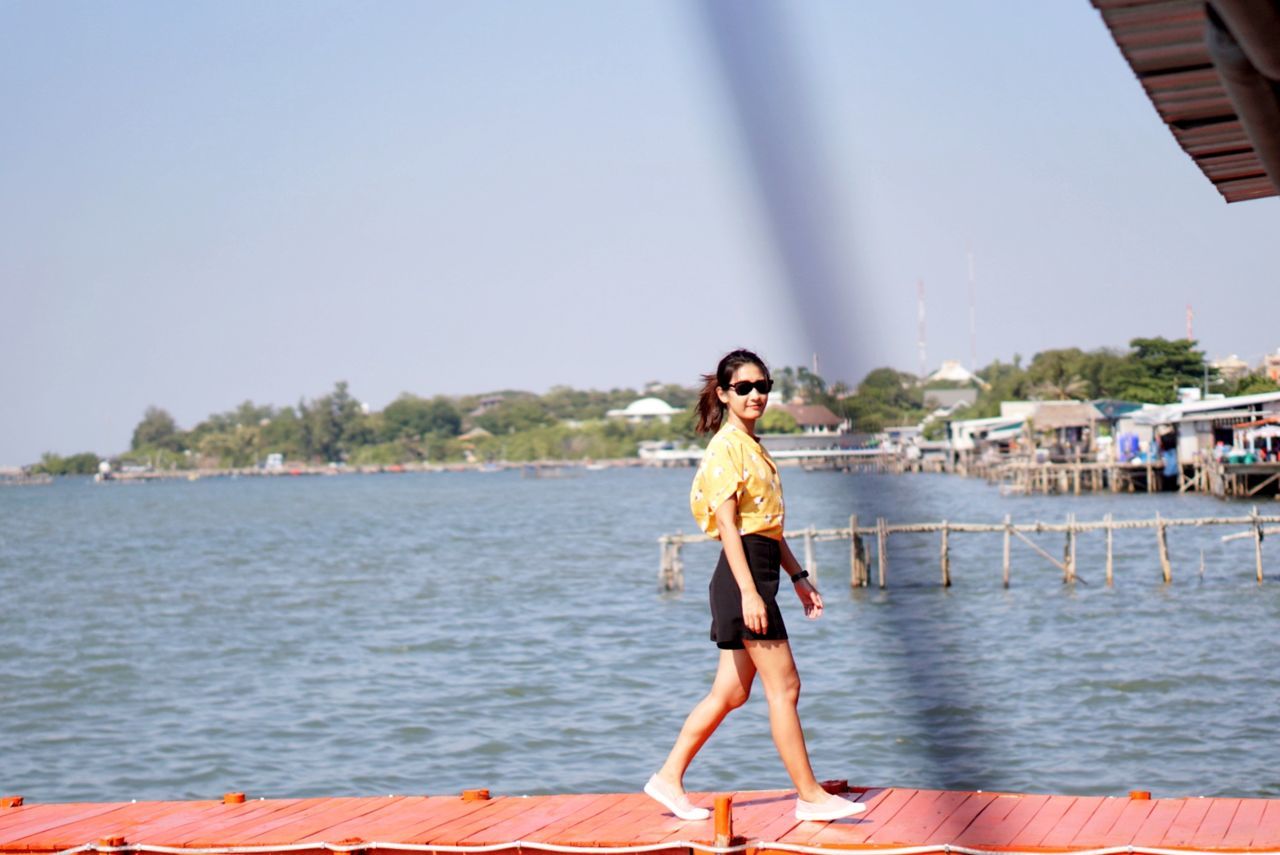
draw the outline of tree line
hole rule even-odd
[[[542,395],[512,390],[458,397],[420,397],[406,392],[380,411],[367,411],[341,381],[326,395],[281,407],[245,402],[232,410],[212,415],[185,431],[164,408],[149,407],[133,431],[130,450],[114,458],[118,464],[158,468],[243,467],[259,465],[272,453],[294,462],[376,465],[473,460],[603,459],[635,456],[642,440],[694,442],[692,410],[699,390],[691,386],[650,384],[646,389],[578,390],[559,385]],[[1280,390],[1276,384],[1257,372],[1232,381],[1220,378],[1193,341],[1135,337],[1126,350],[1066,348],[1040,351],[1025,366],[1017,355],[1010,363],[996,360],[977,371],[977,401],[953,417],[974,418],[997,415],[1001,400],[1115,399],[1146,403],[1175,402],[1180,387],[1195,386],[1231,395]],[[928,383],[911,374],[887,367],[874,368],[853,388],[842,382],[830,383],[802,365],[775,370],[773,400],[822,404],[851,423],[853,431],[871,435],[891,426],[921,423],[930,412],[925,403],[929,390],[957,386],[954,382]],[[605,417],[608,410],[622,408],[642,395],[654,396],[686,411],[666,423],[633,424]],[[97,470],[98,455],[86,453],[64,457],[47,453],[32,470],[58,474],[89,474]],[[779,409],[767,410],[761,431],[795,432],[795,420]]]

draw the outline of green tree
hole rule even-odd
[[[382,423],[379,435],[384,442],[407,437],[418,439],[430,434],[447,437],[457,435],[461,425],[461,416],[454,405],[446,399],[440,398],[429,400],[404,393],[382,411]]]
[[[181,449],[182,445],[175,421],[167,411],[155,406],[149,406],[145,412],[143,418],[134,429],[131,444],[132,449],[155,448],[177,451]]]
[[[859,384],[855,394],[834,403],[833,410],[851,420],[856,430],[873,433],[895,424],[912,423],[923,417],[923,393],[916,378],[910,374],[886,367],[871,370]]]
[[[527,394],[522,394],[516,397],[509,397],[487,412],[475,419],[476,424],[496,435],[528,430],[536,427],[553,425],[557,421],[537,397]]]
[[[1244,376],[1227,387],[1227,395],[1246,395],[1280,391],[1280,385],[1273,381],[1262,370]]]
[[[777,385],[775,392],[781,402],[789,402],[795,395],[797,388],[796,372],[794,368],[790,366],[784,366],[773,378]]]
[[[286,406],[276,411],[266,424],[261,426],[261,446],[263,454],[280,453],[287,458],[303,458],[307,457],[303,425],[294,407]]]
[[[819,375],[811,371],[806,366],[800,366],[796,368],[796,380],[806,400],[811,403],[824,403],[827,396],[826,381]]]
[[[63,475],[91,475],[97,472],[100,459],[96,453],[88,452],[63,457],[51,452],[47,452],[42,455],[41,461],[32,467],[33,472],[58,476]]]
[[[198,450],[203,457],[215,459],[222,467],[244,468],[256,464],[262,455],[261,440],[261,426],[256,425],[236,425],[225,431],[207,433],[200,440]]]
[[[349,447],[360,443],[366,431],[360,404],[348,393],[348,383],[339,380],[331,393],[307,404],[300,403],[303,441],[308,456],[331,462],[343,461]]]
[[[1032,384],[1031,393],[1033,397],[1045,400],[1073,400],[1087,396],[1090,390],[1089,384],[1085,377],[1088,358],[1078,347],[1043,351],[1035,355],[1027,370],[1028,380]]]
[[[1177,388],[1185,386],[1200,386],[1206,379],[1211,383],[1217,381],[1217,371],[1207,366],[1203,352],[1195,349],[1196,342],[1188,339],[1167,340],[1161,337],[1149,338],[1135,338],[1130,341],[1129,367],[1118,380],[1117,397],[1129,400],[1153,403],[1170,403],[1177,400]]]
[[[785,434],[799,433],[801,429],[793,416],[784,410],[771,408],[766,411],[757,424],[757,429],[762,433]]]

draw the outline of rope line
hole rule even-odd
[[[672,841],[664,843],[607,847],[566,845],[519,840],[508,842],[468,846],[373,842],[346,844],[332,844],[321,841],[282,845],[232,846],[208,848],[190,848],[145,844],[127,844],[120,846],[104,846],[93,843],[59,851],[53,855],[79,855],[86,852],[107,853],[152,853],[156,855],[266,855],[272,853],[323,850],[334,853],[347,853],[372,851],[449,853],[453,855],[477,855],[508,850],[556,853],[560,855],[628,855],[684,849],[709,855],[734,855],[752,850],[772,850],[807,855],[833,855],[833,848],[760,840],[729,846],[718,846],[692,841]],[[1044,855],[1044,852],[988,849],[948,843],[905,847],[857,848],[857,855],[927,855],[940,852],[946,855]],[[1127,845],[1098,848],[1070,850],[1070,855],[1224,855],[1219,851],[1132,846]],[[1280,850],[1259,850],[1248,855],[1280,855]]]

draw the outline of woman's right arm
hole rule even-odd
[[[737,495],[728,498],[715,509],[716,523],[725,556],[741,594],[744,625],[753,632],[762,634],[767,631],[767,615],[764,603],[755,585],[738,529],[737,512]]]

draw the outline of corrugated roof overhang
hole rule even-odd
[[[1205,40],[1208,20],[1205,0],[1091,0],[1162,120],[1168,125],[1175,139],[1229,203],[1278,195],[1277,185],[1267,173],[1259,147],[1280,148],[1273,124],[1262,127],[1251,125],[1255,134],[1265,137],[1254,143],[1239,116]]]

